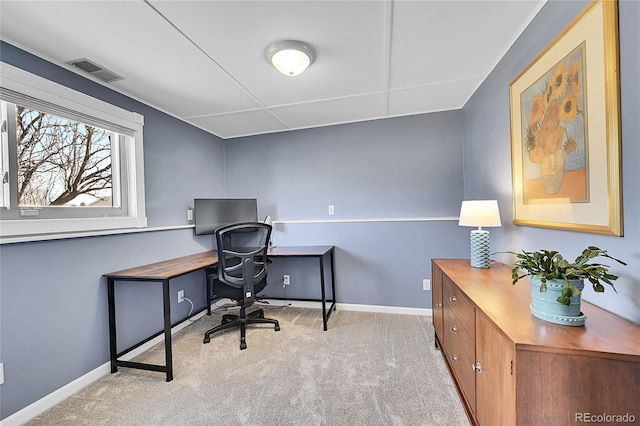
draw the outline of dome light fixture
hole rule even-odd
[[[312,46],[304,42],[293,40],[281,40],[273,43],[268,46],[266,53],[268,61],[280,72],[288,76],[295,76],[300,74],[305,71],[310,64],[315,60],[316,53]]]

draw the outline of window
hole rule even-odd
[[[70,217],[73,207],[85,207],[79,216],[122,215],[120,207],[119,164],[120,145],[127,142],[123,135],[110,131],[20,105],[12,104],[2,101],[5,114],[1,119],[6,123],[8,169],[5,174],[8,194],[14,202],[9,201],[6,206],[17,205],[18,209],[0,212],[4,218],[22,216],[55,217]],[[112,213],[103,207],[116,208]]]
[[[1,64],[3,77],[0,92],[2,139],[0,150],[2,184],[0,195],[0,234],[2,238],[30,235],[52,234],[138,227],[145,227],[142,142],[143,138],[143,116],[116,107],[5,64]]]

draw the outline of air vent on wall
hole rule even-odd
[[[85,58],[74,60],[67,62],[69,64],[80,69],[97,78],[103,81],[108,82],[112,82],[124,79],[122,77],[92,61]]]

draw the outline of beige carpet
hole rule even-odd
[[[329,331],[322,331],[321,311],[315,309],[266,307],[265,316],[280,320],[281,331],[274,332],[272,326],[251,326],[247,331],[247,350],[239,351],[239,330],[231,330],[213,336],[210,344],[202,344],[203,332],[219,322],[221,313],[200,319],[173,336],[174,381],[167,383],[162,373],[120,368],[119,373],[107,375],[31,421],[29,425],[359,425],[469,425],[461,404],[440,352],[434,348],[431,318],[421,316],[338,311],[330,318]],[[146,362],[163,363],[164,351],[161,343],[135,359]]]

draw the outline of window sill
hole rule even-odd
[[[91,231],[73,232],[57,233],[34,235],[8,236],[4,236],[0,237],[0,245],[29,242],[35,242],[56,240],[80,238],[89,237],[104,236],[139,233],[163,231],[183,229],[194,228],[193,224],[188,225],[183,225],[167,226],[140,228],[116,229]]]

